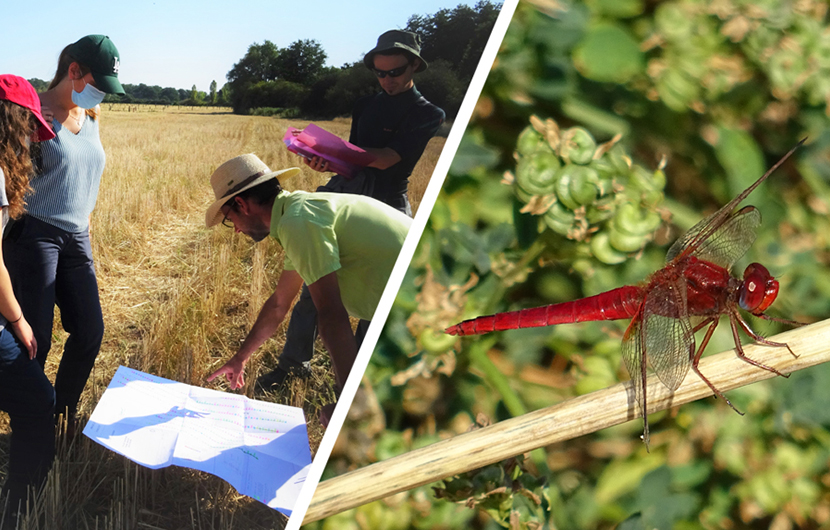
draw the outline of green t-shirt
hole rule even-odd
[[[389,206],[365,196],[335,193],[311,193],[299,191],[291,192],[283,191],[274,201],[270,230],[270,235],[278,241],[285,251],[284,270],[296,270],[305,283],[310,285],[329,273],[336,272],[342,301],[350,316],[371,320],[411,224],[409,217]]]

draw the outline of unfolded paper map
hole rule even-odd
[[[86,436],[137,463],[154,469],[174,465],[205,471],[226,480],[242,494],[250,496],[289,516],[307,474],[311,459],[304,412],[299,408],[253,400],[243,396],[192,386],[158,377],[120,366],[101,398],[83,432]]]

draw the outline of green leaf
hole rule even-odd
[[[644,58],[637,42],[623,27],[608,23],[600,23],[592,28],[574,51],[573,60],[576,67],[583,76],[596,81],[623,83],[644,71]]]

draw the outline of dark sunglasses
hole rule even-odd
[[[410,65],[406,63],[406,65],[386,71],[374,68],[373,69],[376,76],[381,79],[387,76],[394,78],[401,76],[406,70]]]

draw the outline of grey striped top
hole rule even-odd
[[[27,214],[69,232],[82,232],[88,228],[90,215],[95,205],[99,189],[100,180],[105,166],[105,155],[100,139],[98,121],[87,116],[77,136],[56,121],[52,122],[56,135],[54,139],[40,143],[42,162],[39,173],[30,181],[34,192],[26,195]]]

